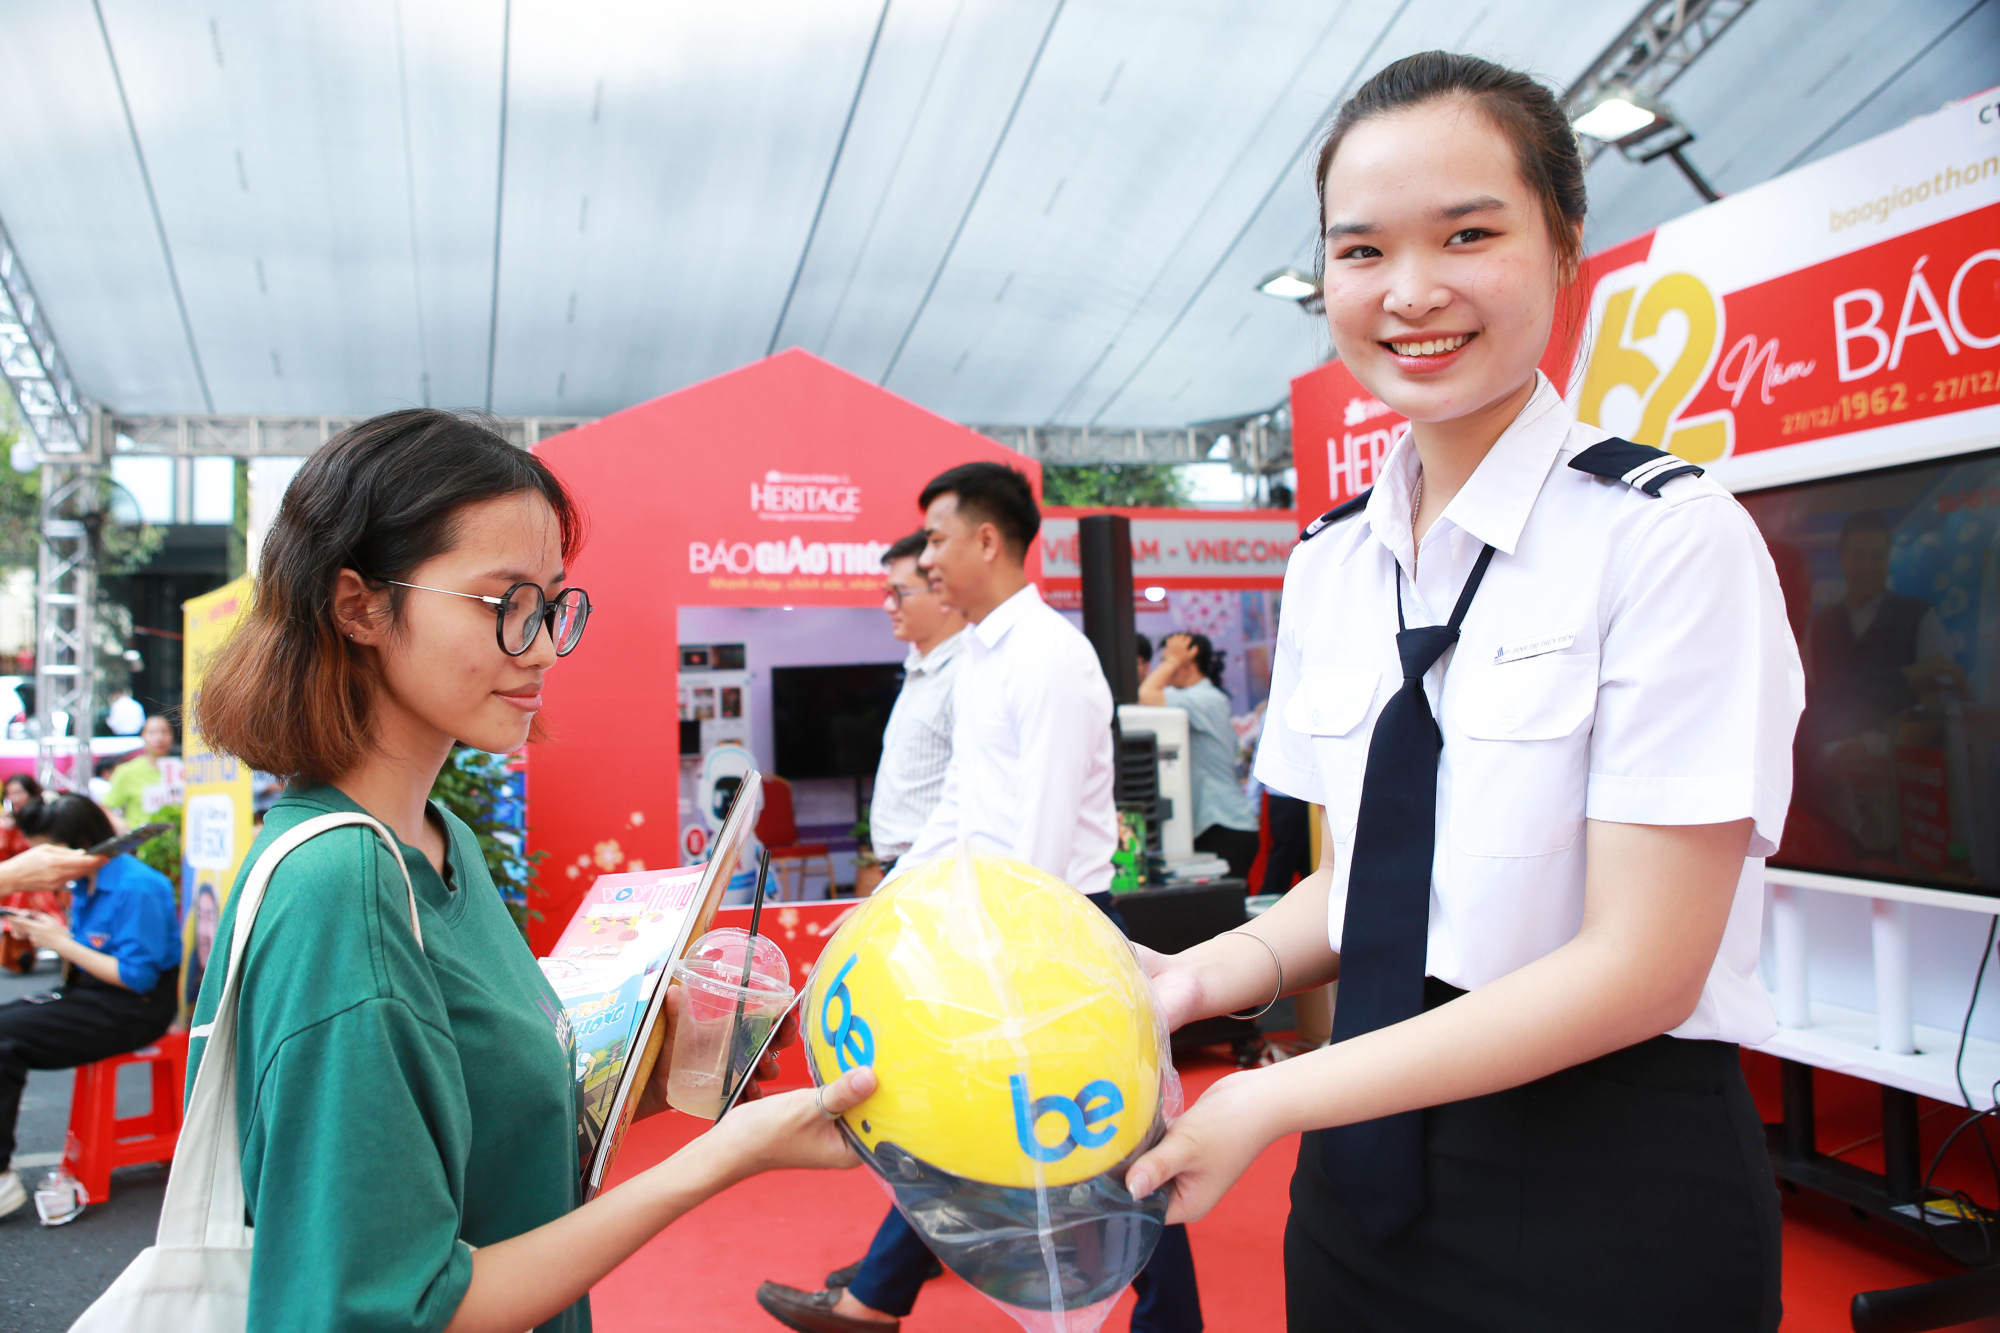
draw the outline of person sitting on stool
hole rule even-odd
[[[65,980],[59,990],[0,1006],[0,1154],[11,1160],[19,1105],[29,1069],[69,1069],[134,1050],[162,1037],[175,1017],[181,948],[171,880],[127,853],[107,860],[78,853],[115,836],[107,813],[86,795],[66,794],[30,803],[15,813],[16,824],[32,845],[30,851],[0,865],[0,891],[51,889],[73,879],[69,927],[58,916],[41,912],[11,912],[5,919],[6,933],[56,953],[65,962]],[[17,1172],[0,1172],[0,1217],[19,1209],[28,1198]]]
[[[1252,812],[1237,773],[1238,738],[1231,719],[1229,698],[1220,687],[1222,660],[1206,635],[1178,632],[1167,637],[1161,647],[1158,664],[1142,680],[1138,692],[1141,705],[1178,707],[1188,714],[1194,848],[1225,859],[1231,878],[1244,878],[1256,857],[1259,844],[1258,820]]]

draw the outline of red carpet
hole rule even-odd
[[[754,1290],[766,1278],[811,1288],[830,1270],[859,1257],[887,1207],[886,1196],[863,1169],[846,1172],[785,1172],[761,1176],[710,1202],[667,1230],[601,1283],[593,1294],[596,1327],[604,1333],[734,1333],[780,1328],[755,1305]],[[1282,1236],[1287,1212],[1287,1185],[1297,1150],[1296,1138],[1273,1145],[1217,1209],[1190,1229],[1207,1326],[1216,1333],[1265,1333],[1283,1328]],[[1858,1291],[1922,1281],[1959,1271],[1843,1222],[1792,1207],[1785,1221],[1785,1333],[1847,1333],[1849,1299]],[[1019,1326],[950,1274],[928,1286],[906,1328],[912,1333],[1013,1333]],[[1877,1131],[1875,1087],[1823,1073],[1819,1081],[1819,1133],[1822,1149],[1835,1150]],[[702,1123],[671,1112],[634,1128],[624,1150],[619,1178],[662,1159],[693,1136]],[[1991,1203],[1991,1188],[1983,1162],[1954,1152],[1946,1180]],[[1751,1058],[1751,1082],[1768,1119],[1776,1119],[1776,1062]],[[1190,1100],[1230,1068],[1219,1059],[1183,1063]],[[1930,1153],[1955,1121],[1947,1107],[1923,1121],[1925,1153]],[[1858,1165],[1880,1169],[1880,1143],[1864,1143],[1843,1156]],[[1129,1292],[1104,1327],[1117,1333],[1128,1327]]]

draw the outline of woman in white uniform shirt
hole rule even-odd
[[[1732,497],[1680,460],[1579,425],[1536,366],[1579,260],[1585,196],[1575,137],[1554,97],[1527,77],[1470,57],[1428,53],[1378,73],[1337,116],[1320,158],[1326,308],[1334,346],[1364,387],[1411,420],[1371,493],[1311,526],[1290,561],[1259,775],[1267,786],[1326,806],[1328,862],[1252,927],[1148,964],[1173,1026],[1343,977],[1330,1048],[1218,1082],[1127,1175],[1135,1194],[1173,1185],[1173,1221],[1198,1218],[1277,1137],[1305,1130],[1285,1248],[1291,1329],[1775,1330],[1778,1322],[1778,1204],[1757,1116],[1741,1077],[1736,1047],[1775,1030],[1756,972],[1762,861],[1780,837],[1803,681],[1773,567],[1755,527]],[[1452,646],[1427,667],[1398,648],[1425,639]]]

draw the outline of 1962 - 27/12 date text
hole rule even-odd
[[[1830,404],[1810,409],[1784,413],[1779,434],[1787,435],[1825,429],[1830,426],[1890,415],[1907,410],[1910,402],[1907,384],[1897,383],[1845,394]]]
[[[2000,389],[2000,369],[1986,368],[1947,379],[1936,381],[1934,386],[1933,401],[1946,402],[1991,395]]]
[[[1831,403],[1814,408],[1784,413],[1779,433],[1786,436],[1823,430],[1832,426],[1891,416],[1905,411],[1915,402],[1964,402],[2000,393],[2000,369],[1986,368],[1933,382],[1930,394],[1912,396],[1906,383],[1898,382],[1845,394]]]

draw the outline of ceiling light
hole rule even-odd
[[[1643,165],[1664,157],[1670,158],[1705,201],[1714,203],[1720,196],[1683,153],[1695,137],[1663,104],[1623,86],[1613,85],[1594,98],[1572,122],[1576,132],[1616,147],[1628,161]]]
[[[1606,143],[1612,143],[1633,135],[1651,126],[1658,118],[1652,110],[1638,104],[1630,92],[1612,91],[1572,123],[1579,133]]]
[[[1304,301],[1318,295],[1320,290],[1318,284],[1308,275],[1295,268],[1287,267],[1268,275],[1257,284],[1258,290],[1269,296],[1294,301]]]

